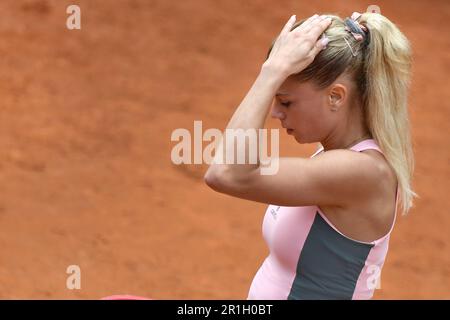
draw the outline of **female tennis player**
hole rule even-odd
[[[378,13],[355,13],[350,18],[342,19],[335,15],[321,16],[316,15],[297,23],[294,15],[290,18],[272,45],[253,85],[229,121],[227,129],[262,129],[269,111],[298,143],[320,143],[320,148],[309,158],[278,158],[278,173],[271,175],[261,174],[262,162],[234,165],[216,161],[211,164],[205,176],[205,183],[216,191],[236,197],[269,204],[263,222],[263,235],[270,252],[257,272],[251,284],[247,299],[370,299],[379,284],[380,273],[387,255],[389,238],[394,225],[397,212],[397,201],[401,205],[402,213],[407,213],[416,194],[412,190],[413,157],[408,116],[407,101],[411,62],[409,42],[393,22]],[[230,146],[222,140],[218,146],[224,150]]]

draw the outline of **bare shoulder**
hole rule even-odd
[[[351,150],[340,149],[324,152],[317,156],[318,160],[320,159],[326,172],[329,172],[329,166],[331,165],[335,167],[333,171],[333,175],[342,175],[342,178],[336,180],[343,182],[345,178],[348,183],[342,183],[340,187],[348,190],[342,194],[349,195],[346,200],[347,204],[341,204],[345,207],[351,206],[355,204],[355,200],[360,199],[362,203],[366,203],[372,199],[380,199],[384,193],[389,192],[396,183],[396,178],[395,173],[381,152],[371,149],[365,150],[360,152]]]
[[[375,150],[365,150],[360,152],[344,149],[337,149],[324,152],[313,158],[318,160],[316,161],[327,170],[330,165],[335,166],[335,173],[339,174],[340,173],[345,174],[349,178],[359,178],[362,182],[366,183],[383,178],[386,178],[390,173],[390,168],[386,160],[382,154]],[[354,183],[359,183],[355,180],[349,180]]]
[[[376,171],[379,176],[379,185],[385,189],[390,189],[395,186],[396,186],[397,180],[395,172],[386,159],[383,154],[376,150],[370,149],[359,152],[371,157],[372,161],[373,161],[373,165],[377,167]]]
[[[321,210],[334,225],[342,232],[351,238],[361,241],[371,241],[378,239],[387,234],[392,224],[392,216],[395,211],[395,192],[397,184],[397,179],[394,171],[387,161],[383,154],[374,149],[370,149],[359,152],[352,151],[359,159],[352,163],[358,163],[361,167],[358,171],[367,173],[365,181],[366,187],[362,187],[357,196],[351,197],[347,205],[339,207],[335,206],[320,206]]]

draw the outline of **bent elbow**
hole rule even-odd
[[[204,177],[204,182],[205,180],[206,185],[215,191],[228,194],[231,191],[236,188],[236,183],[233,172],[231,171],[229,167],[223,166],[211,166],[206,173]]]
[[[248,175],[242,174],[238,177],[229,167],[210,167],[204,176],[204,180],[207,186],[215,191],[233,196],[241,197],[245,193],[247,192],[250,187],[250,183],[251,179]]]

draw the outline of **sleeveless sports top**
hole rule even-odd
[[[269,249],[269,253],[254,277],[248,295],[247,300],[280,300],[325,299],[370,299],[378,285],[380,275],[388,249],[389,238],[394,225],[397,211],[398,189],[397,185],[395,209],[392,224],[389,232],[381,238],[371,242],[365,242],[354,240],[340,232],[326,217],[318,206],[285,207],[269,205],[264,216],[262,227],[263,237]],[[358,152],[369,149],[381,150],[373,139],[367,139],[349,148]],[[324,150],[322,146],[311,157],[315,156]]]

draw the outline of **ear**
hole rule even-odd
[[[328,92],[328,100],[330,108],[330,110],[334,112],[338,111],[343,107],[345,100],[347,96],[347,89],[345,85],[338,83],[336,83],[331,86]]]

